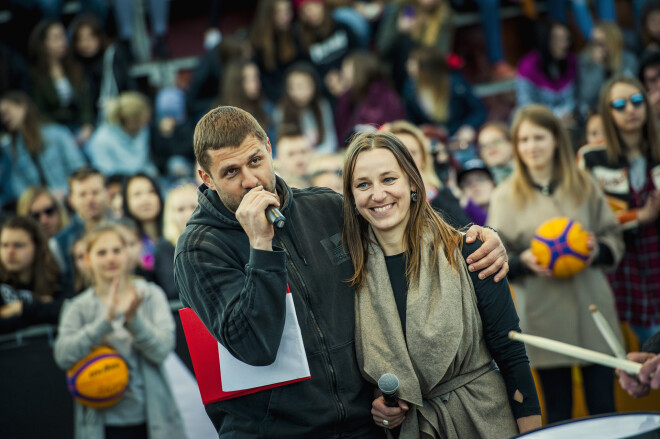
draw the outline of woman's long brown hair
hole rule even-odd
[[[0,98],[0,101],[8,101],[15,105],[24,107],[26,111],[23,123],[16,131],[10,133],[11,137],[14,155],[17,153],[17,136],[21,134],[27,150],[30,155],[35,156],[39,155],[43,151],[43,146],[41,132],[41,127],[43,119],[35,104],[27,94],[21,91],[9,91]]]
[[[514,198],[519,206],[523,206],[530,200],[535,197],[537,192],[528,169],[521,159],[518,147],[518,137],[521,124],[527,122],[550,131],[556,143],[556,147],[553,158],[553,171],[552,182],[559,183],[563,190],[575,199],[576,205],[581,204],[591,193],[592,183],[591,179],[587,173],[579,169],[567,131],[562,125],[560,120],[545,106],[533,104],[521,108],[515,112],[511,133],[511,137],[514,148],[514,159],[516,164],[511,176],[513,184],[512,189]]]
[[[369,223],[357,212],[352,189],[355,164],[359,155],[364,152],[381,148],[388,150],[393,154],[402,170],[409,180],[411,186],[417,187],[418,202],[411,202],[409,219],[404,232],[405,255],[407,264],[406,275],[409,285],[420,276],[422,253],[424,249],[424,234],[429,233],[433,244],[431,264],[437,259],[441,248],[452,267],[458,268],[455,252],[462,244],[462,238],[460,233],[442,220],[427,201],[422,177],[407,149],[395,135],[387,132],[364,132],[355,136],[348,147],[343,170],[344,202],[344,227],[342,235],[343,242],[347,247],[352,259],[355,273],[349,280],[351,285],[359,288],[365,280],[369,244]]]
[[[278,64],[285,65],[293,61],[297,55],[297,49],[292,28],[286,30],[281,32],[275,29],[273,19],[275,4],[279,2],[292,3],[288,0],[263,0],[258,3],[256,15],[250,36],[250,41],[254,49],[261,54],[264,66],[267,71],[271,72],[277,70]]]
[[[447,121],[449,117],[449,105],[451,89],[451,80],[449,70],[443,55],[437,48],[421,47],[411,52],[411,59],[415,60],[418,64],[417,91],[421,93],[425,92],[430,94],[433,98],[433,103],[432,116],[434,120],[441,122]]]
[[[254,65],[258,72],[258,67],[254,62],[246,60],[237,60],[230,63],[224,72],[220,88],[221,93],[218,99],[218,105],[238,107],[248,112],[257,120],[264,130],[268,129],[269,121],[264,106],[263,90],[260,91],[260,96],[253,100],[248,98],[243,87],[243,71],[247,66]]]
[[[612,164],[617,164],[619,160],[625,157],[625,145],[619,134],[619,130],[612,115],[613,110],[610,103],[611,97],[611,91],[614,86],[619,83],[624,83],[637,88],[644,98],[644,103],[646,110],[646,119],[642,128],[642,144],[639,146],[645,157],[650,158],[656,162],[660,162],[660,140],[656,123],[656,115],[644,87],[637,79],[623,75],[618,75],[608,80],[601,90],[599,109],[603,122],[607,159]]]
[[[0,228],[0,234],[7,229],[14,230],[21,230],[27,233],[32,241],[35,247],[34,259],[31,267],[32,279],[31,290],[35,298],[52,297],[61,289],[60,274],[60,268],[49,249],[46,236],[39,223],[27,216],[16,216],[6,221]],[[17,274],[8,272],[0,261],[0,282],[16,287],[20,284]]]

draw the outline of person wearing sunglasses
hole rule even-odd
[[[39,223],[46,234],[47,238],[53,237],[68,224],[68,216],[66,210],[56,197],[47,188],[40,186],[32,186],[25,190],[21,195],[17,204],[17,214],[21,216],[29,216]]]
[[[605,143],[601,145],[587,146],[579,150],[578,161],[582,167],[588,169],[600,184],[607,196],[624,231],[625,251],[623,258],[617,269],[608,276],[615,295],[620,319],[629,323],[641,343],[660,328],[660,296],[657,292],[657,286],[660,282],[660,260],[657,255],[660,244],[660,138],[655,121],[656,116],[642,84],[634,78],[618,75],[606,83],[600,95],[600,113],[603,119]]]

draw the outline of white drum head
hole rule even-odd
[[[517,436],[526,439],[565,439],[569,438],[592,439],[617,439],[630,438],[651,439],[660,438],[660,413],[631,413],[600,416],[576,420],[548,426],[538,430]]]

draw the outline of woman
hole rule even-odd
[[[490,205],[488,223],[499,230],[508,252],[511,267],[510,277],[514,288],[523,331],[605,353],[612,352],[590,317],[589,306],[595,304],[621,339],[614,304],[614,299],[603,270],[615,266],[621,257],[623,245],[616,221],[600,189],[587,173],[578,169],[568,135],[561,122],[547,107],[531,105],[516,112],[512,128],[512,138],[516,165],[512,175],[495,189]],[[615,411],[613,395],[612,370],[603,366],[593,365],[531,346],[528,350],[531,365],[537,369],[545,395],[548,422],[570,419],[572,411],[571,367],[576,363],[581,366],[587,404],[590,415]],[[570,278],[554,278],[549,269],[539,265],[530,248],[531,241],[538,227],[547,220],[557,217],[568,217],[580,223],[590,234],[588,242],[590,253],[584,269]]]
[[[394,90],[388,78],[384,75],[380,61],[375,55],[365,52],[354,52],[344,59],[341,72],[342,84],[342,91],[335,106],[334,115],[337,137],[341,143],[355,133],[357,125],[368,125],[379,126],[386,122],[405,118],[405,114],[400,97]]]
[[[8,142],[3,142],[2,147],[10,158],[12,167],[10,178],[14,199],[18,199],[29,186],[46,186],[55,193],[57,197],[62,198],[68,193],[68,175],[85,165],[85,160],[69,130],[61,125],[44,122],[38,110],[30,98],[22,92],[11,91],[0,97],[0,116],[9,133]]]
[[[151,437],[186,438],[182,421],[163,370],[163,361],[174,348],[175,336],[175,324],[164,293],[155,285],[131,278],[127,270],[127,249],[122,235],[115,225],[101,224],[87,234],[85,259],[93,278],[93,285],[73,299],[63,311],[54,348],[55,361],[62,370],[68,370],[98,346],[108,346],[117,351],[127,363],[130,378],[126,392],[118,403],[106,409],[98,410],[75,403],[74,422],[76,438],[114,438],[127,437],[145,439]]]
[[[660,141],[656,125],[656,117],[642,85],[637,80],[627,77],[614,77],[606,84],[601,92],[600,111],[604,128],[604,144],[587,146],[581,149],[579,158],[582,166],[589,170],[600,184],[624,229],[625,250],[623,258],[616,271],[608,277],[615,294],[620,319],[628,322],[642,343],[651,335],[660,329],[660,297],[657,286],[660,272],[657,256],[660,242]]]
[[[29,54],[33,92],[34,99],[38,107],[43,114],[57,123],[67,126],[76,136],[80,144],[84,144],[92,133],[94,120],[92,97],[82,68],[73,58],[68,46],[65,27],[55,20],[46,19],[39,23],[31,33],[29,41]]]
[[[431,124],[444,127],[449,135],[468,142],[474,141],[478,127],[486,120],[486,110],[484,104],[474,95],[470,86],[460,73],[451,71],[446,62],[443,54],[436,49],[430,48],[419,48],[412,52],[408,62],[409,80],[404,84],[403,97],[404,105],[410,121],[417,125],[426,124]]]
[[[174,188],[168,192],[165,202],[163,217],[163,239],[159,240],[155,247],[155,268],[156,282],[162,286],[168,298],[172,300],[178,299],[178,292],[174,283],[174,269],[173,265],[175,249],[179,237],[186,227],[186,223],[198,205],[197,188],[194,184],[185,184]]]
[[[48,239],[54,236],[68,224],[68,214],[64,207],[47,188],[38,186],[33,186],[24,191],[17,203],[17,214],[20,216],[30,216],[34,219],[39,222]]]
[[[571,46],[571,36],[569,28],[565,25],[558,22],[540,23],[537,41],[537,48],[523,57],[518,64],[518,73],[516,79],[516,92],[517,106],[521,107],[534,103],[545,105],[551,109],[556,116],[566,122],[570,122],[574,120],[576,105],[577,69],[575,56],[570,52]]]
[[[142,93],[129,91],[121,94],[116,98],[108,102],[106,109],[106,121],[95,131],[85,148],[88,157],[93,166],[107,176],[115,174],[129,175],[139,172],[145,172],[155,175],[157,171],[155,166],[151,159],[151,139],[149,127],[152,111],[148,99]]]
[[[507,125],[499,122],[488,122],[482,126],[477,137],[478,152],[481,159],[487,165],[497,184],[501,182],[511,174],[513,170],[514,161],[513,156],[513,149],[510,139]]]
[[[635,76],[638,70],[638,63],[635,55],[625,49],[623,35],[617,24],[609,22],[601,22],[594,27],[589,45],[580,55],[578,59],[578,99],[581,115],[584,119],[591,112],[597,110],[599,93],[607,79],[613,75],[620,74]]]
[[[426,199],[423,179],[407,149],[393,134],[382,132],[360,134],[350,144],[344,166],[344,225],[343,238],[352,258],[355,274],[350,280],[356,288],[356,348],[358,361],[365,379],[375,383],[384,372],[394,373],[399,379],[400,409],[409,411],[404,418],[401,411],[384,413],[381,396],[374,401],[372,412],[376,423],[391,429],[401,425],[400,438],[419,438],[422,432],[431,437],[507,437],[540,426],[540,411],[524,347],[508,339],[508,330],[520,330],[507,284],[484,280],[469,274],[464,257],[480,245],[463,245],[463,236],[443,221],[432,209]],[[503,374],[493,370],[491,352]]]
[[[155,280],[155,249],[158,242],[162,237],[163,211],[163,202],[159,187],[154,179],[143,173],[138,173],[125,179],[122,189],[123,210],[126,217],[136,222],[143,248],[140,253],[139,269],[137,273],[144,276],[148,280]]]
[[[442,183],[435,172],[433,162],[428,145],[428,139],[422,131],[408,121],[400,120],[383,125],[382,130],[393,134],[406,146],[422,176],[426,190],[426,199],[436,211],[442,212],[444,220],[456,228],[462,228],[470,223],[469,213],[473,207],[466,204],[463,208],[458,199],[447,186]]]
[[[48,248],[48,241],[39,224],[28,217],[15,217],[6,221],[0,228],[0,332],[10,332],[29,326],[44,323],[56,324],[65,293],[62,289],[59,267]]]

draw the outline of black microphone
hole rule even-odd
[[[378,381],[378,386],[383,395],[385,405],[389,407],[398,407],[398,393],[399,381],[396,375],[391,373],[387,373],[382,375]]]
[[[277,208],[271,205],[266,210],[266,215],[268,219],[275,227],[280,228],[284,228],[286,218]]]

